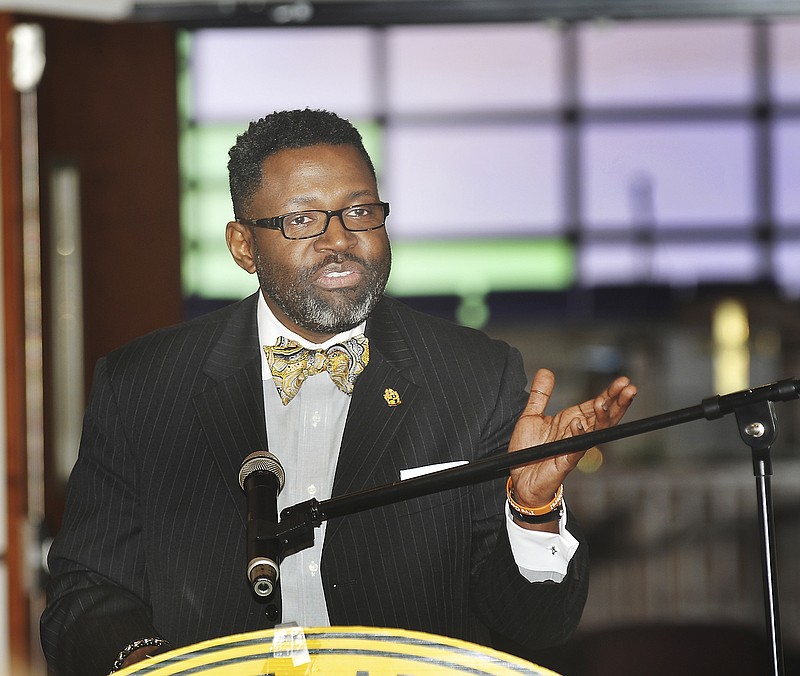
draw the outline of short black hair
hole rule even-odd
[[[350,122],[329,111],[304,109],[302,110],[278,111],[250,123],[247,130],[238,136],[235,144],[229,151],[228,171],[231,196],[235,217],[249,217],[248,210],[252,197],[262,184],[263,177],[262,168],[266,158],[282,150],[303,148],[318,144],[351,145],[361,153],[374,178],[375,170],[372,161],[364,147],[361,135]]]

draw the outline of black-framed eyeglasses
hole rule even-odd
[[[292,240],[311,238],[322,235],[327,229],[333,216],[338,216],[346,229],[350,231],[366,231],[378,229],[384,226],[389,212],[389,204],[385,202],[352,205],[338,210],[308,210],[293,212],[273,217],[254,219],[235,218],[236,222],[257,227],[279,230],[285,238]]]

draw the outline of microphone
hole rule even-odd
[[[277,498],[284,485],[285,479],[284,469],[276,456],[264,450],[252,452],[245,458],[239,473],[239,484],[246,494],[247,514],[247,574],[248,580],[255,594],[265,598],[273,594],[279,575],[279,556],[280,550],[277,532],[278,520]]]

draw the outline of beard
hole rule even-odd
[[[262,292],[273,301],[290,320],[304,329],[322,334],[336,334],[352,329],[365,321],[383,295],[391,267],[391,250],[388,243],[382,256],[376,260],[368,261],[349,253],[333,254],[314,266],[297,269],[263,258],[254,240],[254,255],[257,275]],[[312,281],[322,268],[333,263],[341,263],[345,261],[357,262],[363,269],[363,283],[354,288],[338,289],[322,292],[313,286]]]

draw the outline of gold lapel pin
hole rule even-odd
[[[402,402],[399,394],[394,390],[390,388],[387,388],[384,393],[384,398],[389,407],[394,407],[400,405]]]

